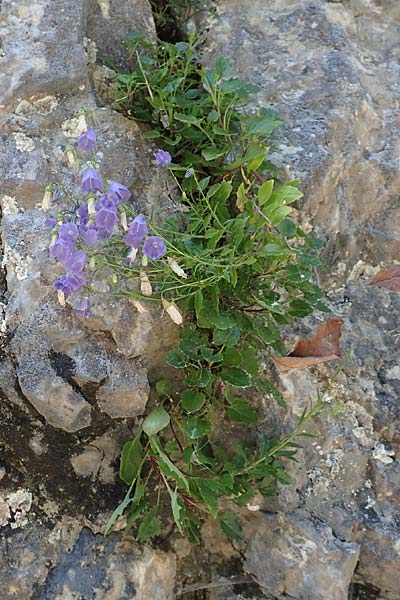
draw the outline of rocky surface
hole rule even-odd
[[[264,510],[278,512],[259,523],[246,552],[245,568],[256,576],[266,593],[278,598],[374,598],[394,600],[398,597],[398,571],[400,566],[399,471],[399,354],[398,333],[399,295],[370,285],[371,276],[379,265],[398,258],[400,223],[398,196],[399,180],[397,132],[399,128],[399,69],[400,10],[397,2],[366,0],[331,1],[271,1],[219,0],[216,17],[211,21],[203,59],[207,64],[220,54],[232,59],[237,74],[262,86],[254,105],[274,107],[286,122],[276,137],[274,160],[302,179],[305,196],[298,215],[308,226],[310,222],[325,241],[324,254],[327,266],[322,282],[329,290],[332,312],[344,320],[341,372],[333,382],[333,367],[290,371],[279,375],[294,423],[307,402],[316,400],[318,389],[330,382],[329,394],[341,412],[323,417],[318,424],[319,439],[306,443],[298,465],[291,465],[292,486],[281,487],[279,498],[261,505]],[[348,544],[353,548],[352,560],[346,562],[343,548],[323,566],[319,560],[336,542]],[[311,334],[317,317],[289,332],[293,339]],[[314,543],[319,547],[318,558],[313,558]],[[298,523],[297,511],[306,516],[307,528],[302,517]]]
[[[149,398],[149,384],[161,375],[164,354],[173,342],[177,328],[155,311],[139,315],[129,303],[96,299],[92,317],[85,322],[57,303],[51,286],[59,268],[48,259],[49,235],[41,205],[45,185],[56,178],[66,183],[70,176],[64,153],[77,130],[76,112],[81,108],[93,110],[99,137],[98,155],[102,176],[118,179],[131,189],[135,208],[162,218],[173,210],[170,182],[153,166],[151,146],[142,140],[139,126],[101,104],[108,96],[109,69],[95,63],[96,57],[111,64],[124,63],[123,39],[132,31],[144,29],[149,40],[155,35],[147,0],[3,1],[1,7],[2,52],[0,94],[1,141],[0,174],[4,276],[0,277],[0,449],[0,598],[6,600],[168,599],[173,598],[308,600],[397,600],[400,559],[399,488],[399,326],[400,295],[368,285],[376,266],[397,256],[399,248],[398,165],[400,9],[397,0],[253,0],[219,0],[204,50],[205,63],[220,54],[232,57],[236,73],[263,86],[256,103],[276,108],[286,121],[276,141],[275,160],[303,178],[305,197],[298,217],[315,226],[325,241],[326,274],[324,278],[333,312],[344,320],[342,372],[333,380],[333,366],[283,373],[280,382],[289,406],[289,414],[275,413],[272,418],[287,431],[321,386],[330,385],[329,396],[340,409],[329,413],[316,424],[321,436],[306,442],[297,463],[290,466],[292,485],[282,486],[278,497],[260,505],[261,511],[246,511],[247,545],[232,544],[220,535],[213,522],[203,526],[203,545],[196,549],[172,536],[169,543],[178,558],[179,585],[174,592],[175,558],[173,552],[140,546],[116,533],[105,540],[101,535],[106,519],[124,491],[116,476],[121,445],[132,435]],[[318,315],[288,332],[292,339],[311,334]]]

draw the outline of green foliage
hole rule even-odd
[[[233,439],[219,446],[220,432],[259,423],[256,394],[267,394],[284,408],[284,399],[273,383],[262,376],[259,355],[287,354],[278,326],[310,314],[315,308],[324,309],[321,291],[313,284],[313,268],[319,264],[315,253],[320,244],[306,235],[291,217],[294,203],[302,197],[297,181],[284,182],[268,158],[271,134],[281,122],[275,112],[262,108],[257,115],[245,111],[250,97],[259,88],[233,76],[231,63],[220,57],[212,69],[202,68],[197,61],[195,41],[147,45],[141,35],[133,35],[128,42],[133,69],[115,76],[119,89],[118,108],[150,126],[144,137],[154,140],[174,157],[170,170],[179,191],[176,202],[184,207],[182,223],[170,218],[162,227],[153,226],[153,232],[165,238],[169,254],[148,266],[146,271],[153,288],[153,296],[185,314],[185,324],[181,329],[178,347],[167,354],[166,361],[181,376],[177,384],[162,379],[155,387],[159,403],[145,419],[135,439],[124,446],[121,461],[121,477],[130,487],[127,495],[111,519],[107,532],[122,514],[126,514],[129,529],[140,516],[137,539],[144,541],[159,535],[163,491],[171,506],[171,516],[180,532],[198,544],[201,519],[208,515],[218,518],[223,532],[237,541],[243,536],[235,508],[247,505],[257,492],[267,497],[275,493],[277,483],[289,484],[284,461],[294,460],[298,446],[293,439],[304,434],[306,424],[326,407],[322,401],[306,409],[293,433],[279,440],[263,439],[257,448],[243,446]],[[127,267],[120,251],[111,240],[107,259],[115,274],[123,278]],[[137,299],[141,297],[131,286],[120,294]],[[232,510],[222,510],[222,501],[230,506]],[[129,276],[139,276],[132,265]],[[125,206],[128,216],[133,208]]]

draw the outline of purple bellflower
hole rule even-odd
[[[99,229],[104,229],[111,233],[114,227],[118,220],[118,218],[114,204],[108,207],[103,205],[101,205],[96,215],[96,224]]]
[[[78,238],[79,232],[78,228],[75,223],[69,222],[61,225],[58,232],[59,238],[66,240],[70,240],[74,241]]]
[[[75,245],[73,240],[68,238],[65,239],[61,238],[57,238],[50,248],[50,257],[58,259],[61,263],[68,259],[69,256],[73,253],[75,249]]]
[[[103,184],[95,170],[91,168],[87,168],[82,175],[81,190],[82,192],[87,193],[102,191],[104,188]]]
[[[125,237],[126,244],[134,248],[139,248],[142,241],[148,233],[148,227],[146,221],[142,215],[139,215],[130,223],[128,231]]]
[[[169,152],[161,149],[160,149],[152,155],[156,158],[155,159],[156,165],[159,167],[165,168],[169,166],[172,162],[172,158]]]
[[[65,277],[61,277],[55,280],[54,287],[57,291],[62,291],[66,296],[77,290],[85,284],[85,276],[81,273],[67,273]]]
[[[146,238],[142,249],[143,253],[151,259],[156,260],[163,256],[167,251],[165,243],[163,239],[157,236],[151,236]]]
[[[89,247],[93,247],[97,243],[98,237],[98,233],[94,225],[86,229],[82,228],[80,234],[81,238],[85,244],[85,245]]]
[[[78,148],[83,151],[88,153],[94,151],[96,147],[97,136],[95,130],[89,127],[86,132],[82,133],[77,143]]]
[[[54,228],[57,222],[56,218],[52,217],[48,217],[45,222],[45,225],[50,228]]]
[[[124,200],[128,200],[131,196],[130,192],[126,187],[119,183],[114,181],[112,181],[109,185],[109,194],[115,197],[117,201],[117,204],[124,201]]]
[[[67,271],[71,274],[81,274],[82,270],[83,270],[87,260],[87,254],[82,250],[78,250],[80,251],[75,252],[68,257],[64,262],[64,267],[65,265]]]

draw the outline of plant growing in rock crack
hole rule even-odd
[[[293,203],[302,197],[297,180],[284,183],[268,156],[268,138],[281,121],[274,112],[264,109],[252,115],[244,107],[257,87],[234,77],[228,60],[218,59],[213,69],[202,69],[197,62],[195,43],[146,45],[139,34],[130,38],[129,49],[134,66],[129,72],[117,74],[119,109],[152,127],[143,137],[156,139],[160,148],[155,154],[156,165],[170,171],[180,192],[175,202],[182,206],[183,222],[170,218],[160,227],[135,212],[129,201],[131,193],[119,182],[104,183],[97,174],[95,157],[96,133],[80,116],[83,128],[76,146],[66,151],[71,164],[82,171],[80,183],[81,199],[80,207],[73,198],[71,207],[50,224],[55,226],[50,254],[64,264],[67,273],[54,283],[62,304],[66,295],[78,314],[88,316],[90,291],[102,291],[129,298],[140,313],[146,310],[145,300],[158,301],[181,329],[178,347],[167,354],[166,361],[181,374],[177,384],[163,379],[156,384],[157,404],[145,418],[135,437],[124,445],[119,474],[129,489],[107,525],[107,534],[122,515],[126,518],[126,530],[137,527],[137,540],[145,541],[160,534],[167,504],[177,528],[193,542],[198,542],[201,520],[209,514],[220,520],[222,530],[233,539],[241,538],[241,527],[234,508],[248,505],[256,493],[268,496],[275,493],[277,482],[290,483],[283,459],[296,460],[297,437],[307,435],[303,428],[327,405],[321,399],[304,412],[293,432],[282,438],[270,439],[262,435],[256,399],[264,393],[284,406],[281,393],[263,374],[263,362],[273,353],[286,355],[278,326],[310,314],[315,309],[326,310],[321,301],[322,293],[313,283],[313,267],[319,264],[315,253],[320,243],[309,237],[290,218]],[[235,437],[236,426],[254,426],[256,434],[252,443],[240,444]],[[66,189],[55,188],[46,192],[44,204],[47,209]],[[218,434],[222,429],[227,433],[222,440]]]

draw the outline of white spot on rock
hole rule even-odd
[[[395,455],[395,452],[392,450],[386,450],[383,444],[376,444],[376,445],[373,451],[373,458],[377,460],[378,460],[384,464],[389,464],[393,462],[393,458],[391,457]]]
[[[32,139],[25,135],[25,134],[19,132],[14,134],[13,135],[15,141],[16,147],[21,153],[27,153],[31,152],[35,149],[35,145]]]

